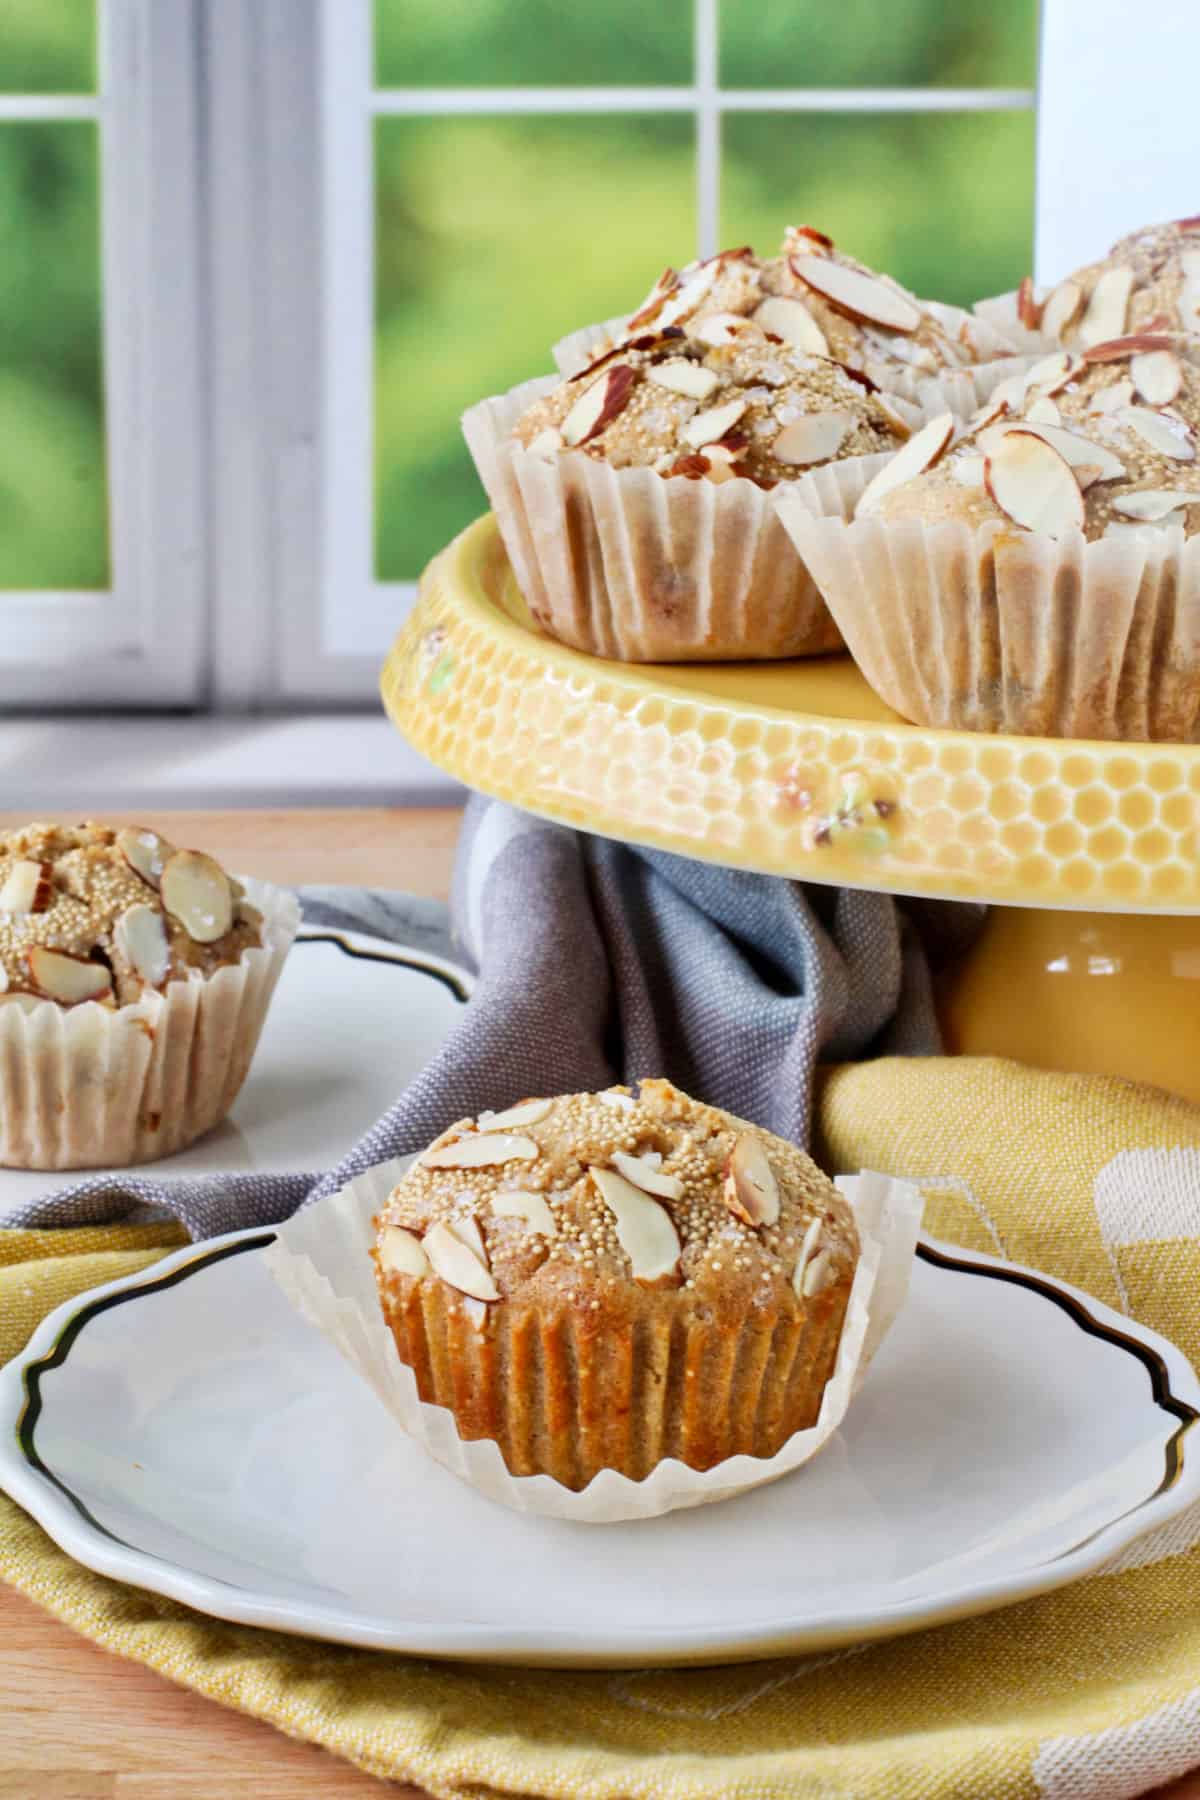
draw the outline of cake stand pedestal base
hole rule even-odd
[[[945,974],[939,990],[939,1012],[949,1052],[957,1054],[999,1055],[1049,1069],[1107,1074],[1150,1083],[1200,1103],[1200,918],[1077,912],[1002,906],[993,908],[976,945]]]

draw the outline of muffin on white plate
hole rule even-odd
[[[204,852],[177,848],[151,830],[88,823],[72,826],[37,823],[0,835],[0,1165],[30,1170],[128,1166],[179,1151],[218,1123],[232,1106],[250,1065],[275,985],[300,921],[295,897],[262,882],[235,880]]]
[[[783,517],[869,682],[895,710],[923,724],[1034,735],[1144,741],[1200,742],[1200,342],[1185,335],[1143,332],[1042,358],[1017,386],[999,392],[954,441],[911,445],[867,483],[847,481],[835,504],[810,486],[783,503]]]
[[[464,431],[497,518],[519,584],[536,621],[559,640],[590,653],[634,661],[721,661],[805,656],[840,648],[841,638],[769,505],[772,492],[815,466],[896,449],[922,420],[921,408],[877,391],[871,378],[824,356],[806,354],[749,316],[719,312],[687,324],[653,325],[605,352],[571,378],[530,383],[468,411]]]

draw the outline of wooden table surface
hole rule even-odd
[[[386,1794],[394,1800],[422,1800],[421,1790],[366,1775],[321,1751],[176,1686],[140,1665],[117,1659],[74,1634],[14,1592],[0,1585],[0,1800],[222,1800],[251,1791],[257,1800],[350,1800]],[[356,809],[333,813],[302,811],[141,815],[129,821],[155,827],[180,845],[206,849],[237,871],[284,883],[338,882],[400,887],[443,898],[447,892],[459,814],[453,810]],[[1162,1800],[1200,1800],[1200,1775],[1157,1791]],[[24,820],[0,812],[0,831]]]

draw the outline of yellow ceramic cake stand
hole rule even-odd
[[[1200,1101],[1200,746],[1123,744],[1007,737],[926,729],[905,722],[878,699],[846,656],[786,663],[647,666],[602,661],[560,646],[531,622],[491,516],[473,524],[428,567],[418,603],[385,663],[381,688],[389,715],[418,751],[474,789],[583,830],[752,871],[902,895],[988,901],[996,907],[980,940],[943,983],[942,1020],[953,1050],[1011,1056],[1046,1067],[1100,1071],[1148,1081]]]

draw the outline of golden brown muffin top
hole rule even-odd
[[[777,334],[800,352],[830,357],[888,390],[900,375],[928,376],[1011,353],[1011,346],[986,324],[963,313],[952,328],[890,276],[882,275],[838,249],[827,235],[810,226],[788,227],[779,254],[762,260],[747,246],[725,251],[678,271],[667,268],[640,307],[613,340],[618,345],[648,331],[678,326],[691,336],[712,319],[744,317]]]
[[[1115,244],[1105,258],[1075,271],[1040,298],[1035,297],[1032,283],[1028,278],[1019,291],[1018,308],[1021,323],[1078,352],[1131,332],[1156,331],[1200,333],[1200,217],[1139,228]]]
[[[673,1291],[684,1308],[736,1318],[750,1307],[795,1316],[806,1298],[850,1274],[858,1254],[858,1236],[847,1200],[803,1152],[771,1134],[688,1097],[664,1080],[644,1080],[636,1097],[627,1088],[525,1101],[499,1114],[458,1121],[425,1151],[390,1195],[378,1217],[377,1265],[384,1281],[436,1275],[479,1304],[503,1300],[569,1305],[613,1319],[636,1307],[644,1290]]]
[[[517,422],[513,436],[534,454],[550,456],[575,448],[617,467],[648,467],[661,474],[722,482],[743,476],[766,490],[831,460],[894,450],[909,434],[915,410],[871,391],[871,385],[828,358],[801,353],[748,318],[721,312],[698,322],[691,337],[680,326],[648,331],[611,350],[535,403]]]
[[[178,849],[157,834],[139,827],[117,829],[87,821],[74,827],[38,822],[0,835],[0,993],[50,1000],[65,1007],[93,1000],[109,1008],[134,1002],[148,989],[161,991],[169,981],[236,963],[245,949],[261,943],[261,915],[246,903],[241,886],[205,853]]]
[[[958,436],[947,454],[907,481],[879,484],[864,495],[858,511],[891,520],[959,521],[975,526],[992,522],[1054,536],[1078,528],[1089,538],[1154,534],[1180,527],[1190,537],[1200,526],[1200,341],[1179,334],[1141,333],[1097,345],[1082,354],[1055,352],[1039,360],[1027,373],[1004,382]]]

